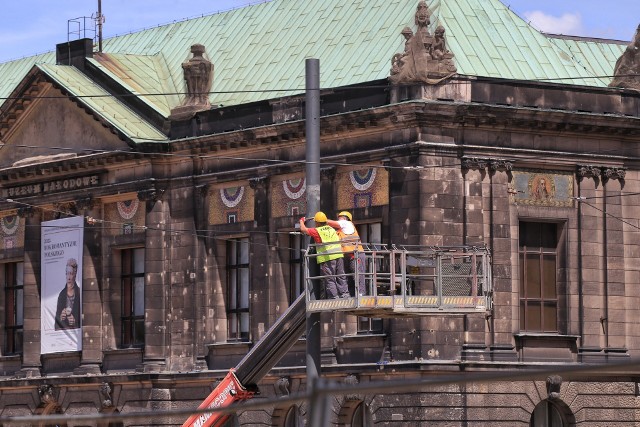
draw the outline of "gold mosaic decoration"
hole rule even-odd
[[[209,225],[229,224],[254,220],[254,190],[248,185],[238,185],[233,186],[219,187],[213,188],[209,194]]]
[[[376,167],[370,167],[366,168],[352,169],[339,171],[336,175],[337,191],[337,210],[346,210],[365,207],[385,205],[389,203],[389,180],[388,173],[384,168]]]
[[[144,201],[141,201],[136,198],[120,201],[113,203],[106,204],[104,209],[105,217],[105,232],[109,235],[126,235],[141,231],[145,224],[145,214],[146,206]]]
[[[553,172],[541,170],[514,170],[512,180],[509,184],[510,203],[518,205],[542,206],[555,207],[574,207],[574,175],[571,173]]]
[[[294,176],[280,177],[271,180],[271,213],[274,218],[289,216],[300,216],[305,214],[306,210],[306,180],[303,174]]]
[[[1,236],[0,243],[0,250],[5,250],[19,248],[24,248],[24,241],[25,223],[24,219],[17,215],[15,211],[6,212],[0,213],[0,232]]]

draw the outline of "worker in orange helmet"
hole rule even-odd
[[[316,249],[317,255],[316,259],[324,278],[324,284],[326,292],[328,298],[333,299],[350,297],[347,281],[345,274],[343,255],[340,243],[340,239],[335,229],[327,225],[327,216],[320,211],[315,214],[314,219],[316,223],[316,228],[308,228],[305,224],[306,218],[302,217],[299,221],[300,227],[300,231],[307,234],[312,237],[317,245]]]
[[[352,214],[347,211],[342,211],[338,213],[338,220],[327,219],[327,224],[336,229],[341,241],[346,264],[349,273],[355,275],[356,271],[358,272],[357,285],[357,291],[360,296],[366,295],[365,274],[365,258],[364,249],[360,243],[360,238],[356,228],[352,221]]]

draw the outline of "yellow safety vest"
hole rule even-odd
[[[326,226],[317,227],[316,229],[321,239],[322,243],[316,247],[317,253],[317,262],[318,264],[343,257],[340,243],[339,242],[339,238],[336,232],[332,227],[325,225]]]

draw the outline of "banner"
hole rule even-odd
[[[41,354],[76,351],[82,350],[82,265],[84,218],[80,216],[43,222],[41,226],[42,245],[41,254],[42,265],[41,278]]]

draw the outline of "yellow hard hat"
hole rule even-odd
[[[352,222],[352,216],[350,212],[346,211],[340,211],[342,212],[338,213],[338,217],[343,216],[348,218],[350,222],[351,220]]]
[[[327,218],[326,214],[320,211],[315,214],[314,219],[317,222],[323,222],[321,223],[327,222]]]

